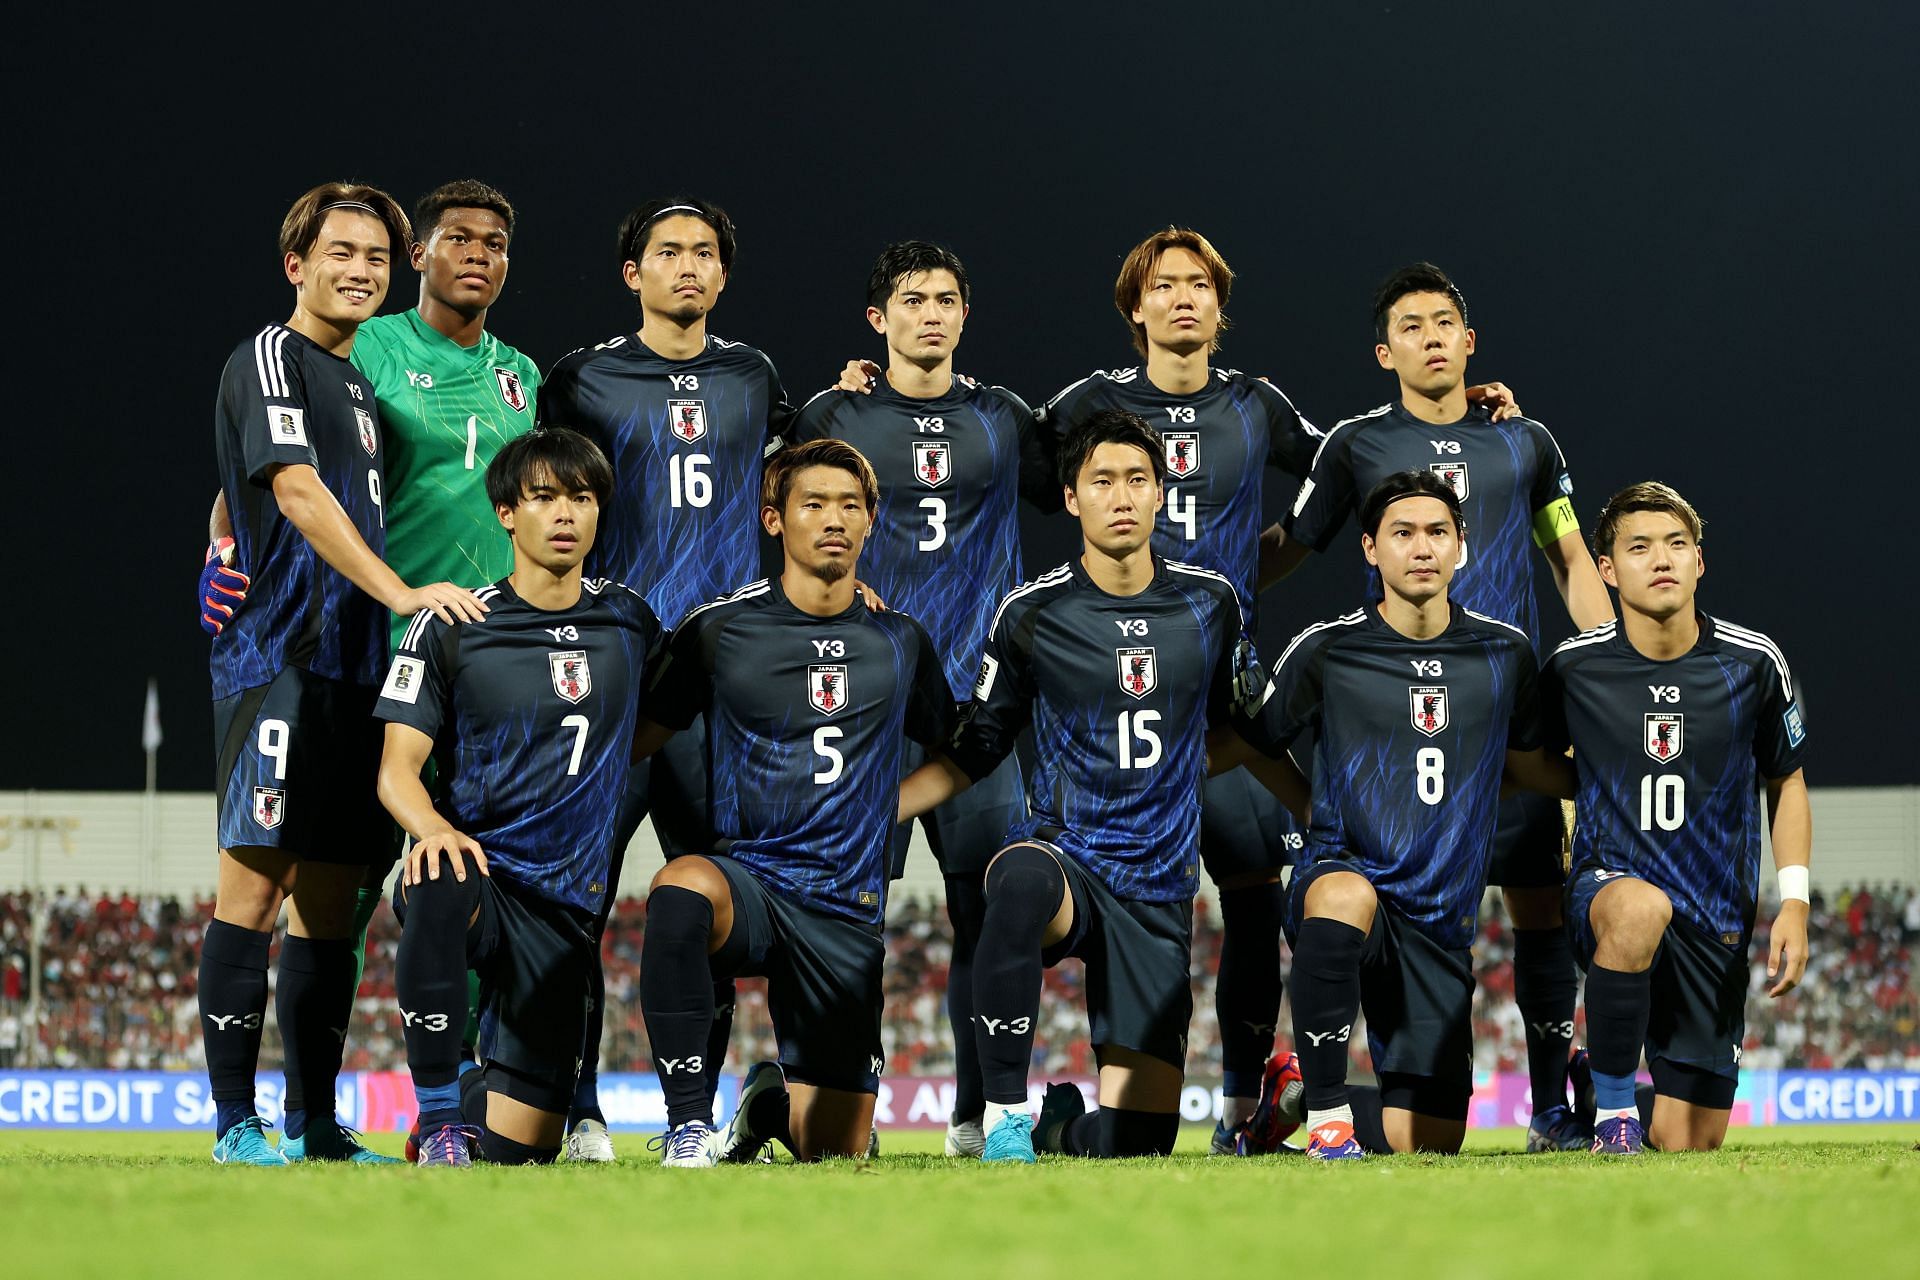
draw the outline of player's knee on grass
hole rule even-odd
[[[1302,904],[1303,919],[1319,918],[1335,920],[1349,925],[1365,934],[1371,930],[1378,903],[1373,886],[1362,876],[1355,872],[1339,871],[1318,876],[1311,881]]]
[[[1138,1111],[1103,1105],[1099,1110],[1068,1123],[1062,1138],[1062,1148],[1065,1154],[1103,1158],[1127,1158],[1171,1155],[1177,1139],[1180,1120],[1178,1114]]]
[[[1395,1152],[1422,1151],[1457,1154],[1463,1144],[1470,1101],[1470,1089],[1434,1077],[1382,1072],[1379,1091],[1383,1131],[1389,1145]]]
[[[1672,917],[1672,902],[1662,890],[1642,880],[1624,876],[1601,887],[1589,908],[1589,920],[1596,942],[1594,962],[1616,971],[1637,972],[1649,968]]]
[[[485,1072],[486,1103],[484,1131],[489,1136],[494,1135],[528,1152],[557,1151],[563,1141],[570,1090],[561,1082],[542,1079],[498,1062],[491,1062]],[[525,1158],[500,1161],[504,1163],[541,1163],[553,1159],[549,1153],[544,1160]]]
[[[1653,1077],[1654,1105],[1646,1126],[1649,1139],[1660,1151],[1716,1150],[1723,1144],[1737,1084],[1734,1078],[1655,1056],[1648,1064]]]
[[[796,1160],[811,1161],[832,1157],[858,1157],[866,1154],[872,1130],[875,1095],[867,1092],[823,1086],[790,1078],[788,1088],[790,1098],[789,1129]]]

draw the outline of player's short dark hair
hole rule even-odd
[[[664,217],[685,215],[699,217],[713,229],[723,271],[730,272],[735,257],[736,239],[734,224],[719,206],[694,197],[674,196],[649,200],[635,207],[622,221],[618,232],[620,265],[641,260],[653,225]]]
[[[611,463],[591,439],[569,428],[541,428],[516,437],[503,447],[488,466],[484,478],[488,499],[495,508],[516,508],[528,490],[545,476],[565,492],[591,491],[603,508],[612,496],[614,481]]]
[[[762,505],[783,513],[796,476],[803,469],[820,466],[837,468],[852,474],[858,482],[869,513],[877,509],[879,494],[877,477],[868,459],[853,445],[835,438],[819,438],[782,450],[766,462],[762,490]]]
[[[943,269],[952,273],[957,282],[963,307],[970,305],[970,282],[965,266],[953,251],[933,242],[915,240],[892,243],[886,246],[876,260],[868,281],[867,298],[869,307],[883,310],[898,283],[909,277]]]
[[[1109,443],[1134,446],[1144,451],[1147,455],[1157,484],[1164,484],[1166,477],[1165,445],[1160,434],[1141,416],[1121,409],[1102,409],[1070,428],[1060,445],[1057,457],[1058,473],[1063,484],[1071,488],[1098,445]]]
[[[409,253],[412,241],[411,223],[397,201],[386,192],[370,185],[344,182],[328,182],[312,188],[296,201],[285,216],[279,235],[279,249],[282,256],[291,254],[304,259],[318,241],[328,212],[337,205],[365,206],[355,212],[370,211],[386,227],[391,239],[391,253],[398,258]]]
[[[514,229],[516,220],[514,208],[506,196],[493,187],[474,179],[461,179],[444,184],[420,198],[414,209],[413,226],[422,238],[430,238],[445,213],[450,209],[461,208],[489,210],[500,217],[510,237]]]
[[[1386,278],[1375,291],[1373,302],[1374,332],[1378,343],[1387,343],[1392,308],[1401,299],[1411,294],[1427,292],[1443,294],[1450,298],[1460,315],[1462,326],[1468,325],[1468,312],[1463,293],[1444,271],[1429,262],[1420,262],[1398,269]]]
[[[1123,263],[1115,283],[1114,302],[1129,330],[1133,344],[1143,358],[1148,352],[1145,326],[1132,320],[1132,312],[1139,307],[1153,272],[1163,254],[1173,248],[1185,249],[1201,260],[1218,299],[1221,310],[1218,328],[1209,351],[1219,351],[1219,335],[1230,327],[1225,311],[1229,300],[1234,274],[1223,257],[1200,232],[1188,228],[1170,226],[1149,236],[1130,251]]]
[[[1458,495],[1449,483],[1430,470],[1414,469],[1392,474],[1382,479],[1366,496],[1360,509],[1360,526],[1369,537],[1376,537],[1387,508],[1395,502],[1412,497],[1431,497],[1443,501],[1455,522],[1457,536],[1464,541],[1466,528]]]
[[[1705,522],[1692,505],[1674,489],[1662,482],[1649,480],[1628,486],[1611,497],[1603,508],[1592,536],[1592,548],[1595,556],[1611,555],[1623,517],[1638,512],[1658,512],[1672,515],[1686,528],[1696,545],[1702,542]]]

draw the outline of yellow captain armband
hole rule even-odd
[[[1535,513],[1533,520],[1533,537],[1536,545],[1543,548],[1559,540],[1569,533],[1578,532],[1579,526],[1570,498],[1562,496]]]

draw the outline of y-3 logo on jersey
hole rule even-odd
[[[1644,731],[1643,746],[1647,755],[1657,762],[1666,763],[1680,755],[1684,744],[1684,715],[1677,713],[1646,713],[1644,717]]]
[[[1119,683],[1122,690],[1135,699],[1143,698],[1157,687],[1157,664],[1155,648],[1150,647],[1122,648],[1116,651]]]
[[[1434,737],[1446,728],[1449,722],[1447,690],[1446,686],[1417,686],[1409,688],[1411,724],[1425,736]]]
[[[686,443],[696,442],[707,434],[707,424],[703,400],[668,400],[669,428],[675,437]]]
[[[1172,478],[1186,478],[1196,473],[1200,464],[1200,439],[1198,431],[1162,432],[1167,474]]]
[[[915,478],[922,484],[929,487],[938,487],[947,483],[951,475],[951,443],[943,440],[916,441],[912,442]]]

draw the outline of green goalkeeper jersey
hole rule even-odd
[[[530,359],[486,333],[473,348],[462,348],[427,324],[417,310],[373,318],[359,327],[350,358],[374,386],[385,440],[384,506],[387,562],[410,586],[445,580],[475,589],[507,577],[513,566],[511,546],[486,497],[483,475],[494,456],[510,440],[534,427],[539,370]],[[392,643],[397,646],[410,618],[392,618]]]

